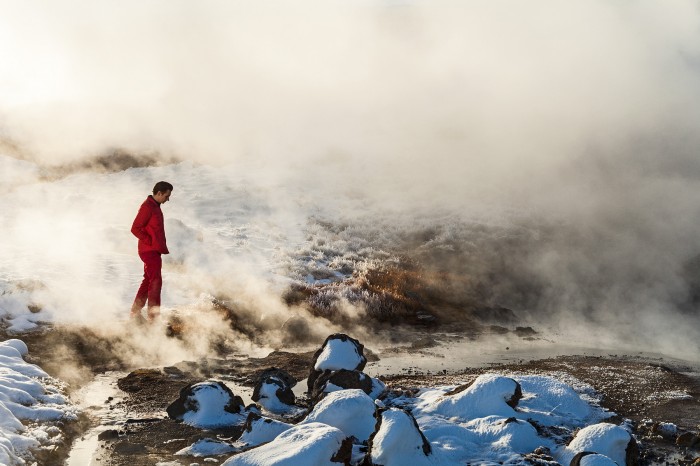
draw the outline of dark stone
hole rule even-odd
[[[692,432],[686,432],[681,434],[677,437],[675,442],[677,446],[688,447],[693,447],[700,444],[700,437],[696,434]]]
[[[197,411],[199,408],[197,401],[193,398],[196,388],[193,387],[200,383],[191,383],[180,389],[179,398],[173,402],[167,407],[166,411],[170,419],[181,420],[185,413],[189,411]],[[246,409],[240,396],[236,396],[223,382],[217,381],[208,381],[206,382],[199,382],[221,387],[229,396],[229,401],[223,410],[233,414],[240,414]]]
[[[294,405],[295,401],[295,396],[292,389],[296,384],[296,380],[288,373],[282,369],[278,369],[273,367],[262,372],[258,378],[253,393],[252,400],[257,403],[260,399],[260,391],[263,384],[273,384],[278,386],[276,393],[277,398],[282,402],[288,405]]]
[[[322,372],[319,377],[315,380],[310,397],[313,404],[317,403],[324,395],[324,390],[328,383],[338,386],[344,389],[360,389],[369,395],[372,391],[373,386],[371,377],[359,371],[352,371],[342,369],[338,371],[333,371],[327,370]]]
[[[530,453],[523,455],[523,458],[527,464],[534,466],[562,466],[551,456],[551,452],[549,448],[542,446],[540,446]]]
[[[307,385],[309,394],[313,391],[315,381],[323,372],[315,369],[315,366],[318,358],[330,340],[340,340],[344,342],[349,341],[353,343],[357,352],[360,357],[360,363],[355,368],[345,368],[343,369],[351,370],[362,371],[367,363],[367,359],[364,355],[364,346],[357,340],[345,334],[339,333],[328,336],[320,348],[315,353],[311,362],[309,375]]]
[[[262,416],[257,413],[251,411],[248,415],[245,422],[243,431],[240,433],[246,432],[250,433],[253,429],[253,422],[254,422],[262,418]]]
[[[351,437],[343,440],[339,450],[335,455],[331,457],[331,462],[340,463],[346,466],[350,466],[352,457],[353,441]]]
[[[98,440],[101,441],[108,441],[115,440],[119,438],[119,433],[117,430],[113,429],[109,429],[102,432],[98,435]]]
[[[625,460],[626,462],[626,466],[638,466],[640,463],[640,452],[639,447],[635,438],[630,435],[630,440],[627,446],[626,451],[626,456]]]

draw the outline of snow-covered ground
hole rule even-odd
[[[25,362],[24,358],[28,353],[27,347],[21,340],[11,339],[0,342],[0,464],[10,466],[32,464],[36,452],[43,449],[50,450],[65,441],[61,429],[55,424],[59,421],[70,421],[76,419],[76,412],[62,391],[61,382],[52,378],[38,366]]]

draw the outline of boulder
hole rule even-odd
[[[293,425],[282,422],[261,416],[255,413],[250,413],[247,417],[242,435],[233,445],[239,449],[248,449],[274,440],[277,436],[293,427]]]
[[[571,462],[569,466],[619,466],[615,461],[604,455],[585,451],[587,452],[581,452],[575,455]]]
[[[328,393],[313,409],[300,424],[320,422],[340,429],[349,437],[354,437],[360,442],[365,442],[375,429],[376,422],[375,418],[376,406],[373,399],[361,390],[357,389],[350,389]]]
[[[515,414],[515,408],[522,397],[522,389],[519,383],[514,379],[494,374],[482,374],[470,384],[460,386],[436,399],[427,399],[416,408],[420,412],[440,414],[446,417],[455,417],[466,420],[493,415],[509,418]]]
[[[352,443],[341,430],[325,424],[317,423],[309,423],[294,426],[278,435],[274,440],[234,456],[225,461],[221,466],[257,466],[262,465],[271,466],[304,465],[327,466],[349,465],[352,452]]]
[[[311,393],[314,387],[315,380],[326,370],[333,371],[337,371],[343,369],[353,371],[362,371],[367,363],[367,360],[364,354],[364,346],[357,340],[345,334],[338,333],[328,336],[319,350],[314,354],[311,365],[308,381],[308,392]]]
[[[700,444],[700,437],[698,434],[691,432],[685,432],[677,436],[675,443],[677,446],[688,447],[693,447]]]
[[[359,371],[342,369],[337,371],[324,370],[315,380],[310,395],[313,405],[326,393],[343,389],[359,389],[370,395],[373,391],[373,385],[372,378]]]
[[[170,404],[166,410],[169,417],[183,422],[194,427],[207,428],[219,428],[242,424],[247,416],[241,397],[235,395],[223,382],[215,380],[209,380],[204,382],[188,384],[180,390],[179,398]]]
[[[378,411],[376,428],[369,440],[369,446],[367,455],[363,464],[368,465],[397,466],[426,466],[436,464],[432,448],[430,444],[420,429],[415,419],[409,412],[396,408]]]
[[[275,368],[271,368],[266,370],[259,376],[254,389],[252,400],[260,404],[267,410],[275,413],[288,411],[289,407],[294,406],[295,400],[295,396],[292,389],[296,384],[296,380],[284,370]]]
[[[571,464],[578,454],[590,452],[605,456],[619,465],[636,466],[639,462],[639,449],[636,441],[629,432],[622,427],[607,423],[598,423],[584,428],[578,431],[572,440],[558,455],[558,460],[563,464]],[[581,455],[579,459],[582,466],[585,455]]]

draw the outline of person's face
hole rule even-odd
[[[169,190],[165,192],[160,192],[156,193],[153,197],[159,204],[163,204],[169,200],[172,191],[170,190]]]

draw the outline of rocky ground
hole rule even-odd
[[[108,341],[97,344],[86,332],[63,328],[22,336],[29,346],[32,360],[51,373],[60,376],[61,360],[67,357],[78,358],[94,373],[109,370],[122,370],[128,374],[117,381],[123,396],[120,400],[104,400],[108,407],[124,412],[124,422],[117,428],[104,431],[100,436],[99,456],[101,464],[113,466],[130,465],[153,465],[165,461],[178,461],[182,464],[202,463],[202,458],[173,456],[175,452],[202,438],[235,439],[241,433],[237,429],[222,431],[203,431],[168,418],[164,410],[178,395],[180,389],[190,383],[212,377],[252,387],[261,371],[273,367],[283,368],[299,381],[308,377],[313,351],[300,353],[276,351],[263,358],[234,359],[214,358],[196,363],[183,363],[170,367],[139,369],[125,367],[110,354]],[[568,356],[464,369],[456,372],[420,373],[412,368],[396,368],[395,374],[385,374],[380,377],[393,392],[413,391],[417,388],[468,382],[485,372],[493,372],[553,375],[566,381],[574,378],[591,386],[600,396],[604,407],[618,414],[619,421],[628,418],[640,443],[642,465],[663,464],[700,465],[700,380],[688,374],[691,369],[660,359],[612,354],[605,356]],[[86,418],[68,433],[76,438],[92,425],[90,419]],[[51,351],[47,341],[60,340],[69,351]],[[679,428],[675,433],[666,432],[660,423],[673,423]],[[57,451],[47,464],[53,464],[66,454],[65,450]],[[84,383],[86,374],[76,374],[72,384]],[[421,344],[406,348],[409,353],[423,351]],[[224,456],[205,464],[220,464],[228,455]],[[383,356],[370,354],[370,359]]]

